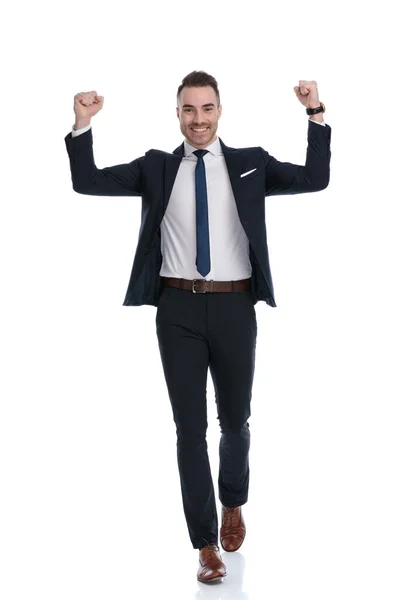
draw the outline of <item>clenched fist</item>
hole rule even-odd
[[[302,104],[308,108],[314,108],[320,105],[317,82],[313,80],[310,81],[306,80],[300,80],[299,85],[294,87],[294,91],[297,97]]]
[[[104,100],[104,96],[98,96],[96,91],[89,92],[85,92],[79,93],[74,96],[74,110],[76,117],[76,121],[89,120],[101,110],[103,106]]]

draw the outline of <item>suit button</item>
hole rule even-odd
[[[145,251],[146,255],[147,254],[149,253],[149,249],[147,246],[144,251]]]

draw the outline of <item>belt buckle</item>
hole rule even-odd
[[[196,291],[195,288],[195,282],[198,281],[207,281],[204,279],[194,279],[196,280],[192,280],[192,292],[195,293],[206,293],[206,290],[205,290],[201,292]]]

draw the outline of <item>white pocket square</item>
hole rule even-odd
[[[244,177],[249,174],[255,171],[258,168],[255,168],[251,170],[241,174],[240,177]]]

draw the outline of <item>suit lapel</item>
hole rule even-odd
[[[234,197],[238,209],[239,215],[241,214],[240,210],[239,205],[241,198],[240,190],[239,185],[241,169],[241,154],[237,149],[226,146],[220,138],[219,138],[222,151],[225,159],[230,180]]]
[[[182,159],[184,155],[184,144],[182,143],[179,147],[174,150],[172,154],[167,154],[166,157],[165,167],[164,188],[164,196],[163,215],[167,207],[170,197],[175,179]]]

